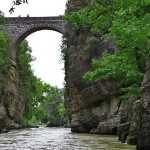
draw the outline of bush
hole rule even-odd
[[[127,144],[136,145],[137,143],[137,138],[138,137],[129,135],[127,138]]]

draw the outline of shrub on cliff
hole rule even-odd
[[[4,95],[4,91],[6,86],[6,81],[7,83],[8,77],[9,77],[8,72],[10,65],[10,58],[8,50],[10,37],[4,33],[3,24],[5,20],[4,15],[0,10],[0,95],[2,96]]]

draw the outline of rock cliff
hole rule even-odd
[[[138,133],[139,131],[138,138],[138,142],[137,149],[140,150],[149,150],[150,148],[150,54],[149,54],[146,67],[146,71],[142,84],[141,88],[142,90],[141,99],[140,99],[138,108],[140,108],[135,112],[139,112],[137,114],[137,121],[134,123],[137,123],[138,127]]]
[[[83,81],[83,77],[84,73],[92,69],[91,64],[91,58],[101,58],[103,52],[113,53],[115,49],[115,46],[112,41],[105,41],[101,39],[99,33],[90,33],[89,31],[82,29],[75,29],[71,23],[66,23],[64,38],[67,48],[65,56],[65,64],[66,78],[65,76],[66,84],[65,101],[68,112],[71,122],[71,128],[73,132],[87,132],[105,134],[117,134],[117,126],[123,123],[127,123],[129,120],[129,114],[130,110],[128,111],[124,110],[127,108],[130,108],[126,102],[121,102],[118,97],[120,96],[121,92],[115,81],[110,79],[99,82],[94,83],[90,83],[84,80]],[[67,13],[72,11],[76,11],[80,9],[85,6],[87,2],[80,0],[75,1],[71,0],[67,4]]]
[[[131,144],[137,144],[137,150],[150,150],[150,95],[150,59],[148,59],[147,64],[146,73],[142,85],[142,92],[140,100],[133,101],[131,97],[128,101],[121,101],[119,97],[121,93],[119,88],[114,80],[104,80],[100,82],[90,83],[82,79],[84,74],[84,73],[92,69],[91,64],[91,59],[96,58],[100,59],[103,52],[113,53],[115,49],[115,46],[112,41],[105,41],[101,39],[99,33],[92,33],[84,29],[75,29],[73,25],[68,22],[65,27],[64,42],[66,45],[65,58],[66,84],[65,101],[70,120],[71,120],[71,128],[73,132],[86,132],[104,134],[118,134],[119,140],[123,142],[127,142]],[[74,11],[77,11],[82,8],[88,3],[89,5],[90,1],[76,0],[69,0],[67,4],[67,8],[66,13]]]
[[[0,128],[0,132],[4,130],[5,129],[20,128],[22,116],[22,112],[24,107],[24,101],[23,97],[19,92],[18,84],[19,80],[17,68],[18,68],[17,64],[15,59],[12,59],[11,62],[11,66],[8,72],[6,73],[5,71],[4,75],[1,76],[1,80],[5,85],[3,89],[4,89],[1,97],[0,98],[0,124],[1,122]],[[11,73],[8,73],[9,72]]]

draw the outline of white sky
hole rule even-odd
[[[61,88],[63,87],[64,77],[64,70],[63,72],[64,65],[62,62],[60,65],[60,51],[61,39],[62,35],[61,34],[54,31],[46,30],[42,30],[44,31],[39,31],[32,34],[27,37],[29,44],[32,49],[32,54],[35,58],[36,56],[36,61],[32,63],[32,68],[34,71],[35,75],[36,75],[44,81],[54,86],[59,86],[57,87]],[[6,17],[18,17],[20,14],[22,17],[26,17],[29,14],[30,17],[34,17],[39,16],[37,17],[44,16],[56,16],[63,15],[65,10],[65,5],[67,1],[68,0],[28,0],[29,4],[24,4],[15,7],[15,11],[12,15],[8,12],[11,7],[11,2],[12,4],[13,0],[0,0],[0,10],[4,13]]]

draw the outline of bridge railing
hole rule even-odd
[[[63,16],[54,16],[50,17],[8,17],[6,18],[10,21],[8,22],[33,22],[31,21],[35,22],[39,22],[44,21],[44,22],[49,21],[63,21],[63,19],[64,21]]]

